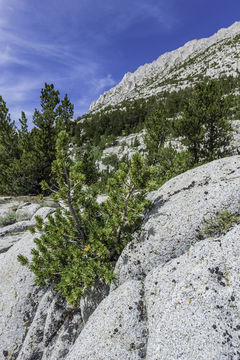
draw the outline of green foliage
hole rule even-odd
[[[216,214],[216,215],[209,218],[205,218],[204,221],[205,221],[205,225],[199,232],[198,236],[200,239],[204,239],[210,237],[220,236],[226,234],[235,224],[240,222],[240,215],[237,213],[233,214],[227,209],[223,209],[223,210]]]
[[[135,136],[135,137],[131,144],[131,147],[136,148],[141,145],[141,144],[137,136]]]
[[[76,148],[76,160],[81,162],[81,171],[84,175],[86,184],[89,185],[95,184],[98,181],[99,177],[98,168],[97,170],[96,161],[100,158],[101,154],[101,150],[100,152],[97,147],[92,146],[88,143],[80,147]]]
[[[149,116],[146,122],[146,130],[145,141],[147,157],[149,164],[154,165],[159,162],[159,158],[161,157],[163,147],[168,136],[170,131],[170,126],[168,121],[166,118],[166,114],[163,109],[158,109]]]
[[[43,179],[52,182],[54,181],[51,176],[51,165],[55,157],[56,140],[59,131],[64,130],[71,131],[71,121],[73,114],[73,106],[66,95],[60,104],[59,91],[54,89],[54,85],[45,83],[45,87],[41,91],[41,111],[35,110],[33,118],[33,122],[36,127],[32,131],[31,135],[33,138],[34,148],[33,150],[34,154],[38,154],[38,169],[34,172],[37,177],[37,182],[40,183]]]
[[[25,266],[29,264],[29,262],[28,258],[20,254],[18,256],[18,260],[21,264],[21,265]]]
[[[161,148],[158,155],[158,163],[151,167],[151,180],[149,190],[155,190],[162,186],[165,182],[178,175],[186,171],[192,167],[191,162],[191,157],[187,151],[181,151],[179,152],[170,145],[169,146]]]
[[[4,101],[0,95],[0,193],[5,194],[10,194],[13,162],[19,157],[19,153],[17,145],[17,130],[15,124],[11,119],[8,110]]]
[[[231,137],[231,126],[230,122],[227,118],[229,111],[229,99],[223,96],[223,90],[221,84],[216,80],[210,80],[197,84],[193,90],[192,97],[186,101],[183,112],[183,116],[177,122],[178,135],[182,137],[182,142],[191,154],[193,159],[193,164],[202,161],[210,161],[225,156],[229,153],[229,148]]]
[[[110,166],[115,167],[118,165],[119,161],[117,154],[113,153],[106,156],[102,159],[102,164],[106,166]]]
[[[66,95],[60,103],[59,92],[55,90],[53,85],[45,84],[45,88],[41,92],[41,111],[35,110],[33,118],[33,122],[35,126],[31,131],[28,130],[26,114],[22,112],[20,120],[20,128],[17,129],[9,114],[5,103],[0,96],[0,193],[4,194],[17,195],[36,194],[41,191],[40,183],[42,180],[53,181],[51,177],[51,164],[55,157],[55,148],[57,135],[59,131],[64,129],[70,133],[72,132],[72,126],[73,106]]]
[[[173,148],[170,141],[168,146],[166,146],[166,141],[173,131],[172,126],[172,122],[166,116],[167,112],[163,103],[161,108],[157,108],[146,121],[146,133],[144,138],[146,149],[145,147],[146,157],[149,165],[151,165],[151,182],[150,189],[152,190],[156,189],[171,178],[191,168],[190,155],[188,151],[182,151],[180,152]]]
[[[129,166],[121,164],[120,168],[108,182],[108,199],[100,205],[97,201],[97,192],[92,188],[86,186],[85,177],[81,171],[82,167],[81,162],[74,163],[69,148],[69,136],[63,130],[59,135],[56,145],[56,159],[53,163],[52,169],[57,181],[58,189],[54,194],[54,198],[64,203],[64,207],[57,209],[55,215],[48,218],[48,222],[44,223],[40,217],[35,218],[37,222],[36,230],[41,231],[42,235],[35,239],[36,248],[32,250],[32,260],[28,262],[28,259],[20,255],[18,259],[24,265],[28,265],[30,269],[35,275],[36,284],[40,286],[49,285],[54,287],[71,304],[76,305],[87,290],[99,280],[109,284],[114,278],[113,266],[125,245],[131,240],[132,234],[141,223],[143,211],[150,203],[145,199],[146,185],[149,180],[149,170],[140,154],[134,155]],[[48,185],[45,181],[42,185],[44,189],[48,189]]]
[[[84,174],[86,183],[105,188],[110,171],[99,175],[97,170],[96,163],[105,147],[115,145],[118,136],[138,132],[146,127],[147,133],[146,138],[148,163],[159,167],[158,174],[166,174],[166,179],[172,174],[178,174],[180,170],[189,168],[189,158],[191,167],[197,163],[209,161],[229,154],[231,150],[229,145],[231,138],[231,127],[228,118],[239,119],[240,109],[240,95],[230,95],[240,88],[240,76],[234,77],[223,77],[217,80],[205,79],[193,89],[189,88],[171,92],[163,92],[145,99],[127,100],[115,107],[109,107],[97,113],[88,113],[73,123],[73,106],[67,96],[60,100],[59,93],[52,84],[46,84],[41,93],[41,109],[35,111],[33,119],[35,127],[31,130],[28,129],[26,115],[22,112],[19,129],[11,119],[5,102],[0,97],[0,194],[9,195],[37,194],[42,191],[39,183],[44,180],[53,185],[55,180],[51,173],[51,162],[56,158],[55,149],[57,134],[64,129],[71,137],[74,147],[79,146],[79,151],[76,157],[82,164],[81,172]],[[164,142],[180,136],[188,151],[179,156],[171,149],[163,150]],[[106,159],[110,166],[114,159]],[[136,146],[140,143],[136,140],[132,146]],[[160,176],[159,184],[165,180]],[[118,168],[119,164],[115,163],[114,169]],[[169,79],[174,82],[178,79]],[[168,164],[175,167],[171,169]],[[165,160],[162,155],[167,156]]]

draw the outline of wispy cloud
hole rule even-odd
[[[168,7],[165,1],[157,0],[122,0],[121,2],[115,3],[111,0],[105,0],[105,6],[108,11],[108,17],[109,21],[105,25],[108,33],[109,27],[113,33],[120,32],[124,31],[133,26],[134,24],[148,19],[154,21],[159,24],[163,28],[168,29],[173,26],[175,20],[171,13],[168,10],[169,4],[173,1],[171,0],[168,1]],[[144,31],[148,31],[145,28]]]
[[[163,1],[155,0],[122,0],[121,3],[110,0],[71,0],[61,0],[61,7],[56,0],[43,0],[37,3],[30,0],[11,0],[11,2],[0,0],[0,93],[7,102],[15,117],[18,109],[24,110],[29,113],[39,102],[40,88],[47,82],[53,82],[56,87],[72,96],[72,101],[76,103],[75,108],[78,114],[83,108],[85,112],[92,101],[96,99],[102,92],[116,84],[115,76],[108,67],[110,61],[104,51],[113,46],[116,36],[127,31],[130,27],[146,18],[151,19],[165,28],[172,22],[167,19],[167,13]]]
[[[8,66],[11,64],[25,65],[28,63],[23,59],[19,58],[15,56],[14,57],[14,53],[9,45],[5,45],[7,46],[2,46],[2,48],[0,54],[0,66]]]
[[[1,78],[0,85],[0,94],[4,94],[9,99],[11,98],[12,102],[20,102],[24,101],[28,98],[30,98],[31,92],[35,90],[40,89],[43,84],[41,80],[40,79],[26,78],[20,78],[16,81],[8,76],[6,76]]]
[[[116,82],[113,79],[111,74],[108,74],[106,77],[98,79],[92,79],[92,84],[95,89],[96,94],[97,93],[101,91],[107,87],[111,87],[111,86],[115,85]]]

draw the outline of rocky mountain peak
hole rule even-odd
[[[134,73],[127,72],[124,76],[120,83],[99,97],[99,99],[91,104],[89,111],[98,111],[110,106],[115,106],[119,105],[125,100],[144,98],[151,96],[166,90],[170,91],[186,87],[204,76],[217,77],[224,75],[231,75],[236,76],[240,68],[239,56],[240,48],[240,22],[236,22],[229,27],[221,29],[211,37],[198,40],[195,39],[186,43],[184,46],[170,52],[167,52],[151,63],[140,66]]]

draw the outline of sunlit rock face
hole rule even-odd
[[[240,171],[240,155],[215,161],[191,170],[172,179],[159,190],[148,195],[153,202],[153,207],[146,215],[144,223],[132,242],[125,248],[116,265],[117,281],[108,289],[100,286],[92,291],[79,307],[72,309],[55,293],[49,289],[40,289],[35,286],[32,274],[17,262],[17,255],[21,253],[28,256],[34,244],[32,235],[24,231],[17,242],[9,249],[0,255],[0,352],[3,359],[31,360],[29,359],[49,360],[64,359],[68,360],[143,359],[153,360],[174,359],[239,359],[240,347],[239,339],[240,333],[239,313],[240,309],[240,228],[239,219],[235,221],[225,234],[209,237],[200,235],[205,225],[205,220],[215,216],[225,208],[233,214],[239,214],[240,189],[239,185]]]
[[[197,40],[193,40],[176,50],[163,54],[156,60],[151,63],[141,66],[133,73],[126,73],[120,83],[102,95],[94,102],[90,106],[90,111],[97,111],[103,109],[108,106],[115,106],[128,99],[146,98],[166,90],[171,91],[186,87],[197,81],[203,76],[208,76],[213,78],[225,75],[227,76],[231,75],[236,76],[240,68],[239,54],[240,52],[240,41],[239,37],[240,31],[240,22],[236,22],[227,29],[222,29],[209,38]]]
[[[147,216],[141,229],[132,242],[124,250],[116,266],[118,282],[112,286],[111,292],[101,303],[89,319],[66,359],[68,360],[139,359],[157,360],[168,359],[182,359],[186,360],[199,359],[239,359],[240,347],[239,339],[240,333],[239,311],[240,307],[240,255],[240,228],[239,219],[226,234],[203,238],[200,231],[205,225],[205,219],[216,216],[222,209],[227,209],[232,213],[239,214],[240,208],[239,202],[240,196],[239,180],[240,176],[240,155],[215,161],[189,171],[169,181],[160,189],[149,196],[154,202],[154,206]]]

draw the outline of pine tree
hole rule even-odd
[[[28,129],[27,119],[25,114],[23,111],[19,120],[21,127],[17,130],[18,138],[19,158],[15,158],[12,164],[15,173],[13,181],[13,187],[12,191],[17,195],[36,194],[39,190],[38,173],[39,161],[38,154],[34,150],[34,139],[31,133]]]
[[[11,120],[10,115],[6,106],[6,103],[0,95],[0,193],[5,194],[12,194],[12,181],[14,177],[14,171],[13,162],[19,158],[18,139],[17,130],[14,121]]]
[[[164,110],[161,107],[153,112],[151,116],[149,116],[146,122],[146,130],[145,141],[148,163],[154,165],[159,162],[159,157],[167,137],[169,135],[170,129],[169,123],[166,117]]]
[[[22,265],[28,265],[35,276],[36,284],[41,286],[48,285],[53,287],[65,297],[68,302],[74,305],[78,304],[81,297],[85,295],[86,291],[98,281],[103,281],[108,284],[115,278],[114,265],[125,245],[131,240],[133,232],[137,229],[141,222],[143,213],[149,202],[145,200],[146,184],[149,180],[149,171],[142,157],[138,153],[133,156],[130,166],[122,164],[119,170],[108,182],[108,198],[101,205],[97,201],[97,194],[94,189],[85,185],[85,178],[81,171],[82,166],[81,162],[74,163],[69,147],[69,137],[64,130],[59,135],[56,147],[56,159],[53,163],[52,170],[57,179],[58,189],[53,196],[65,206],[57,209],[55,216],[49,216],[47,224],[41,218],[37,218],[37,224],[36,229],[42,232],[41,236],[35,239],[36,248],[32,250],[32,261],[21,255],[17,256]],[[45,181],[42,187],[49,188]]]
[[[66,130],[67,133],[72,135],[73,133],[73,124],[72,120],[74,113],[74,107],[67,95],[66,93],[64,97],[57,109],[56,114],[57,114],[56,123],[56,129],[57,135],[61,130]]]
[[[40,111],[36,109],[33,116],[33,122],[36,127],[32,130],[32,135],[34,139],[34,149],[36,153],[38,153],[39,162],[38,177],[38,182],[44,179],[50,181],[51,164],[55,157],[56,133],[56,128],[57,106],[60,102],[59,95],[59,91],[55,90],[53,84],[49,85],[45,83],[45,87],[41,91],[41,106],[42,110]]]
[[[32,130],[31,134],[34,144],[34,148],[33,152],[38,156],[38,169],[36,174],[37,178],[36,180],[39,184],[43,180],[50,182],[55,182],[51,176],[51,165],[56,157],[56,141],[58,133],[62,130],[66,130],[68,133],[72,132],[71,127],[71,122],[73,115],[73,106],[70,102],[66,94],[64,98],[60,103],[59,91],[54,89],[54,85],[45,83],[45,87],[41,91],[41,111],[35,110],[33,118],[33,122],[36,127]]]
[[[178,122],[178,135],[183,137],[182,142],[187,148],[191,154],[193,159],[193,163],[197,163],[200,161],[210,161],[214,159],[219,158],[227,154],[229,150],[229,146],[231,138],[231,126],[229,121],[227,118],[229,110],[229,105],[228,98],[224,97],[221,85],[217,80],[209,80],[196,85],[192,92],[192,96],[187,100],[185,104],[182,118]]]

